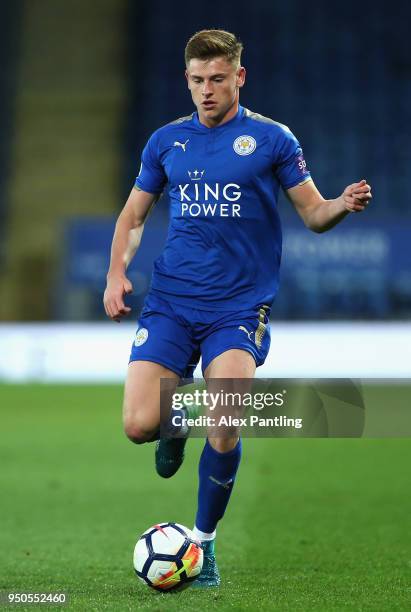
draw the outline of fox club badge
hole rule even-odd
[[[146,342],[148,338],[148,331],[146,328],[142,328],[137,331],[135,339],[134,344],[136,347],[140,346]]]
[[[242,135],[235,139],[233,146],[235,152],[239,155],[244,156],[249,155],[255,151],[256,147],[256,140],[252,136],[246,135]]]

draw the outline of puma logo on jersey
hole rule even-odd
[[[187,144],[189,141],[189,139],[188,139],[183,143],[178,142],[180,141],[175,141],[173,145],[173,146],[177,147],[181,147],[185,153]]]
[[[246,333],[250,341],[251,340],[252,340],[251,336],[254,332],[253,331],[249,331],[243,326],[239,326],[238,329]]]

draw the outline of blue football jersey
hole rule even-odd
[[[154,132],[143,151],[141,167],[135,186],[145,192],[160,194],[168,186],[170,201],[170,221],[167,239],[162,255],[155,261],[151,290],[169,301],[207,310],[227,310],[271,304],[277,291],[282,243],[281,227],[277,206],[277,200],[280,184],[285,190],[310,179],[299,143],[286,126],[252,112],[240,106],[235,118],[219,126],[210,129],[201,123],[196,112],[166,125]]]

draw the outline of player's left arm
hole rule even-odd
[[[325,232],[336,225],[350,213],[364,211],[372,198],[370,185],[364,179],[357,183],[354,183],[346,187],[341,195],[335,199],[325,200],[311,179],[303,183],[287,189],[286,193],[307,227],[313,231],[319,233]]]

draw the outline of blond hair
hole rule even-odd
[[[240,66],[241,54],[243,47],[242,43],[237,39],[235,35],[224,30],[216,29],[211,30],[203,30],[196,33],[189,39],[185,49],[185,62],[187,66],[191,59],[209,60],[218,57],[223,57],[238,68]]]

